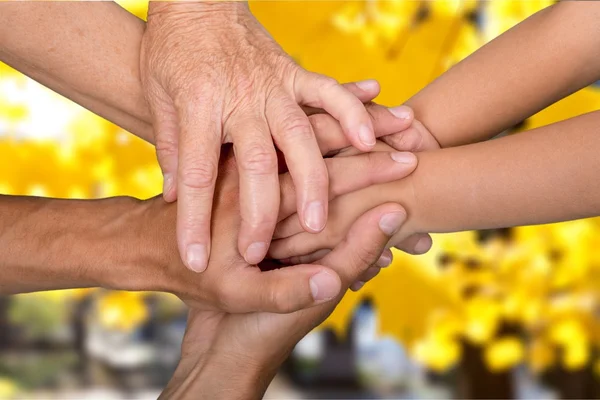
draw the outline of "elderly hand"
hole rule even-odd
[[[276,146],[283,154],[297,190],[297,207],[304,230],[317,233],[324,228],[327,218],[328,197],[328,176],[314,133],[302,106],[323,109],[340,122],[344,133],[353,145],[364,151],[370,150],[375,143],[372,123],[360,99],[334,80],[302,69],[279,47],[251,14],[246,2],[150,2],[147,27],[142,42],[140,67],[145,94],[153,115],[158,158],[164,175],[164,197],[168,202],[178,198],[177,228],[178,248],[186,266],[197,273],[207,268],[211,251],[210,224],[221,143],[233,143],[240,170],[240,187],[241,223],[237,248],[248,263],[255,264],[264,258],[275,227],[279,205]],[[359,83],[367,91],[378,90],[375,81]]]

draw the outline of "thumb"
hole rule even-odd
[[[317,305],[335,298],[341,291],[341,282],[337,273],[330,269],[319,265],[296,265],[292,267],[285,267],[268,271],[262,271],[258,268],[245,268],[241,271],[236,272],[235,280],[229,280],[221,290],[225,297],[225,307],[230,313],[258,311],[281,313],[289,313]]]
[[[343,286],[347,287],[372,265],[376,263],[386,246],[389,239],[399,231],[406,218],[406,212],[399,204],[388,203],[379,206],[366,212],[353,224],[344,240],[322,259],[319,263],[334,269],[342,279]]]

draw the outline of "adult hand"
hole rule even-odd
[[[329,316],[343,296],[342,291],[334,300],[313,308],[289,314],[254,313],[234,314],[201,311],[192,309],[189,314],[187,330],[182,345],[182,357],[175,373],[161,397],[167,399],[192,399],[200,398],[223,399],[260,399],[278,368],[301,338]],[[402,208],[396,204],[385,204],[367,212],[357,220],[343,242],[316,263],[334,270],[341,277],[341,285],[345,289],[372,265],[378,258],[384,246],[393,234],[399,230],[406,216]]]
[[[123,287],[123,281],[116,282],[114,286],[123,289],[160,290],[174,293],[195,308],[234,312],[266,311],[277,312],[290,312],[328,301],[338,294],[341,286],[337,273],[325,267],[316,265],[304,265],[262,272],[259,268],[244,261],[236,250],[235,242],[239,232],[238,176],[236,162],[232,156],[223,157],[216,194],[213,227],[215,233],[213,242],[214,252],[209,264],[216,266],[199,276],[183,267],[177,249],[175,229],[176,207],[159,197],[141,203],[141,209],[133,213],[132,229],[141,242],[138,247],[143,249],[145,267],[143,276],[132,275],[126,282],[134,287]],[[416,158],[412,157],[412,163],[396,162],[383,153],[380,161],[366,162],[371,154],[327,160],[330,177],[329,197],[333,198],[379,182],[388,182],[409,175],[416,166]],[[283,192],[281,202],[282,206],[276,220],[282,220],[295,212],[294,188],[291,176],[283,173],[280,182]],[[148,285],[149,278],[153,284]]]
[[[164,175],[164,197],[168,202],[178,198],[177,229],[178,248],[186,266],[196,272],[203,271],[208,265],[211,252],[210,224],[221,143],[233,143],[240,170],[240,186],[241,222],[238,249],[248,263],[255,264],[264,258],[275,227],[279,200],[277,160],[274,144],[282,151],[297,190],[297,207],[304,229],[311,232],[320,232],[326,224],[328,201],[327,196],[328,178],[314,133],[301,105],[323,109],[341,123],[343,131],[353,145],[364,151],[370,150],[375,143],[372,123],[360,99],[333,79],[303,70],[279,47],[251,14],[246,2],[150,2],[147,27],[143,38],[141,52],[141,72],[144,89],[153,117],[158,158]],[[377,84],[368,80],[361,85],[369,89]]]

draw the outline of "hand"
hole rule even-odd
[[[214,237],[213,244],[215,251],[210,261],[211,265],[217,266],[200,275],[195,274],[182,266],[177,250],[175,229],[176,207],[158,197],[142,203],[141,210],[135,212],[131,219],[138,222],[132,227],[141,242],[135,246],[143,251],[145,258],[145,275],[136,279],[152,279],[152,284],[132,289],[168,291],[174,293],[195,308],[235,312],[265,311],[278,312],[289,312],[315,305],[329,300],[338,294],[340,289],[339,277],[330,269],[315,265],[303,265],[290,268],[263,272],[258,268],[245,262],[235,248],[235,241],[239,232],[238,177],[236,162],[231,156],[223,157],[216,194],[213,227]],[[416,166],[415,158],[399,163],[382,154],[380,161],[366,162],[368,155],[327,160],[326,164],[330,178],[329,196],[333,198],[378,182],[388,182],[410,174]],[[295,195],[291,174],[282,174],[280,182],[282,188],[281,207],[278,219],[281,220],[295,212]],[[137,284],[133,274],[127,283],[131,285]],[[122,288],[123,282],[117,282],[116,287]]]
[[[360,99],[334,80],[302,69],[280,48],[254,18],[245,2],[150,2],[147,26],[141,46],[141,76],[145,94],[153,116],[158,157],[164,176],[164,197],[168,202],[178,198],[177,229],[178,248],[186,266],[197,272],[203,271],[208,265],[211,252],[210,225],[220,146],[224,143],[233,143],[240,170],[241,223],[237,247],[248,263],[255,264],[264,258],[276,223],[276,211],[280,207],[275,146],[282,151],[297,189],[297,204],[303,228],[311,232],[321,232],[327,219],[327,196],[328,178],[313,130],[300,105],[323,109],[339,121],[345,134],[353,145],[365,151],[370,150],[375,143],[372,123]],[[378,85],[372,80],[359,84],[370,91]]]
[[[307,234],[300,230],[297,215],[292,215],[279,223],[274,234],[274,239],[269,250],[269,256],[278,259],[282,259],[291,264],[313,262],[323,252],[334,248],[346,235],[355,220],[366,211],[386,202],[393,201],[406,206],[415,202],[411,182],[411,175],[399,181],[385,184],[377,184],[370,187],[340,196],[330,202],[330,214],[328,223],[325,229],[317,234]],[[404,248],[408,249],[410,253],[419,254],[426,252],[431,247],[431,241],[428,235],[423,235],[412,228],[409,208],[409,217],[401,232],[395,232],[387,247],[392,247],[402,243]],[[391,152],[365,154],[361,157],[385,157],[392,159],[403,153]],[[338,157],[344,158],[342,152]],[[359,156],[351,156],[352,159]]]
[[[318,325],[331,313],[343,295],[343,291],[334,300],[316,307],[290,314],[251,313],[243,314],[232,314],[190,310],[188,324],[182,346],[182,357],[175,373],[160,398],[168,399],[195,399],[199,398],[222,399],[260,399],[278,368],[301,338]],[[375,262],[391,233],[400,229],[406,213],[397,204],[385,204],[367,212],[356,221],[344,241],[317,263],[335,271],[340,276],[342,287],[346,288]]]

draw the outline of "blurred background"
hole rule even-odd
[[[594,219],[552,225],[436,236],[433,251],[419,258],[396,253],[395,264],[357,294],[349,294],[328,321],[299,344],[270,387],[266,398],[600,398],[600,220]],[[0,398],[156,398],[176,364],[185,324],[185,309],[176,297],[162,294],[114,292],[96,289],[39,293],[0,298]],[[252,10],[288,53],[306,68],[346,81],[377,78],[384,88],[377,102],[390,106],[400,104],[434,78],[496,36],[553,1],[524,0],[380,1],[252,2]],[[128,133],[73,104],[0,63],[0,193],[71,198],[89,198],[124,195],[148,198],[161,192],[161,178],[153,149]],[[560,102],[506,132],[512,134],[600,108],[600,88],[590,87]],[[120,4],[144,19],[147,2],[127,0]]]

